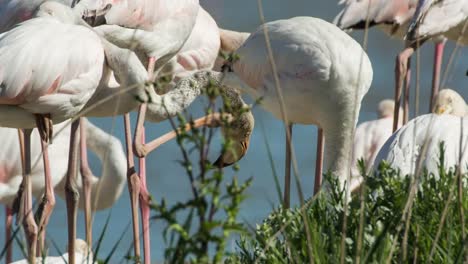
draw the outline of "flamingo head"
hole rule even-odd
[[[440,115],[443,114],[449,114],[462,117],[466,115],[467,111],[466,103],[462,97],[458,93],[451,89],[442,89],[437,95],[434,99],[432,112]]]
[[[379,103],[377,112],[378,116],[378,118],[382,118],[393,117],[394,114],[395,104],[394,100],[390,99],[387,99],[383,100]],[[401,106],[399,110],[400,112],[400,116],[402,115],[402,111]]]
[[[243,103],[240,93],[236,90],[232,89],[225,89],[226,98],[223,100],[229,100],[228,105],[230,105],[226,111],[230,113],[230,120],[228,121],[229,125],[221,127],[226,143],[225,151],[221,155],[214,163],[213,165],[217,167],[222,167],[229,166],[240,160],[247,152],[249,147],[250,139],[254,126],[254,118],[249,106]]]

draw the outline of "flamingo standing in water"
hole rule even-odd
[[[406,0],[388,1],[384,0],[374,1],[367,0],[363,1],[349,0],[339,2],[345,5],[343,9],[337,16],[334,21],[340,28],[347,29],[365,29],[366,25],[370,27],[377,26],[389,35],[400,39],[404,39],[412,18],[415,13],[417,4],[417,0]],[[439,89],[440,81],[440,72],[445,41],[442,37],[436,40],[434,59],[434,66],[430,105],[429,109],[432,109],[432,102]],[[402,62],[406,64],[407,58],[400,55],[397,57],[396,70],[396,81],[395,96],[396,106],[394,116],[393,131],[397,129],[399,123],[399,111],[401,92],[401,82],[399,68]],[[407,69],[405,82],[405,90],[403,118],[403,123],[408,122],[409,110],[410,69]]]
[[[176,88],[196,86],[201,87],[208,85],[212,81],[226,88],[236,88],[249,94],[256,99],[263,97],[263,107],[279,118],[289,123],[316,124],[323,128],[326,140],[325,157],[325,168],[333,173],[344,184],[350,173],[352,139],[362,98],[368,92],[372,79],[372,69],[369,59],[358,43],[335,26],[320,19],[308,17],[298,17],[266,23],[258,28],[236,52],[240,59],[227,66],[234,72],[222,72],[203,71],[177,82]],[[265,44],[268,37],[275,64],[271,64]],[[277,87],[283,95],[282,101],[285,107],[279,107],[280,99],[277,92]],[[274,80],[278,80],[279,88]],[[275,65],[276,70],[271,67]]]
[[[357,126],[353,146],[353,157],[352,159],[353,163],[351,171],[352,171],[351,189],[355,189],[361,182],[361,172],[359,171],[357,161],[362,158],[367,169],[366,174],[372,168],[376,156],[378,152],[383,145],[392,134],[393,120],[395,101],[388,99],[379,102],[377,111],[378,119],[364,122]],[[402,112],[401,107],[398,111]],[[399,126],[401,126],[401,119]]]
[[[102,174],[99,178],[94,176],[89,167],[82,168],[81,173],[89,173],[91,177],[90,187],[92,200],[95,201],[95,210],[102,210],[111,207],[120,196],[124,187],[126,178],[125,157],[120,141],[116,138],[106,133],[91,123],[86,122],[85,130],[87,135],[85,144],[96,154],[102,163]],[[0,188],[0,203],[5,204],[7,208],[11,208],[22,180],[22,170],[19,143],[16,139],[18,135],[16,129],[6,128],[0,128],[0,143],[3,147],[3,151],[0,154],[0,162],[2,170]],[[70,123],[64,122],[54,126],[54,144],[49,145],[49,161],[55,165],[51,167],[51,183],[56,193],[65,200],[64,186],[66,182],[70,134]],[[31,169],[32,193],[34,197],[39,198],[45,188],[43,179],[44,165],[40,162]],[[31,140],[31,153],[32,161],[38,161],[41,154],[41,150],[39,134],[34,130]],[[111,190],[105,195],[97,196],[100,189]],[[10,243],[10,230],[6,231],[6,243]],[[82,187],[85,184],[81,181],[77,181],[78,188],[84,191]],[[85,202],[81,195],[79,204],[82,209]],[[7,255],[7,262],[11,263],[11,249]],[[7,223],[6,228],[11,227],[11,217]],[[81,166],[85,165],[82,160]]]

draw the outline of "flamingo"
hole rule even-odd
[[[404,0],[388,1],[384,0],[374,1],[367,0],[363,1],[349,0],[344,0],[339,3],[346,5],[343,9],[336,17],[333,22],[341,28],[346,29],[365,29],[367,23],[369,27],[377,26],[389,35],[402,40],[405,39],[411,20],[416,10],[417,0]],[[445,41],[443,38],[435,39],[434,66],[430,104],[429,108],[431,111],[433,98],[439,92],[440,76],[440,72]],[[402,62],[407,63],[407,58],[401,54],[397,56],[396,73],[396,80],[395,99],[397,106],[395,109],[394,118],[393,131],[396,130],[399,124],[399,113],[398,109],[400,105],[401,91],[401,82],[399,68]],[[409,97],[410,73],[408,64],[408,70],[406,74],[403,119],[403,123],[408,122],[409,110]]]
[[[350,139],[356,126],[357,116],[362,98],[369,89],[372,79],[372,69],[369,59],[358,43],[335,26],[318,18],[306,17],[296,17],[294,18],[269,22],[259,27],[236,52],[240,59],[225,66],[233,72],[201,71],[178,82],[176,88],[195,86],[200,87],[206,86],[210,81],[227,88],[235,88],[247,93],[256,99],[263,98],[262,106],[276,117],[288,123],[315,124],[323,128],[327,142],[325,152],[325,167],[340,179],[344,184],[350,172],[350,156],[352,144]],[[277,71],[272,70],[265,44],[266,36],[267,31]],[[284,111],[279,106],[279,100],[275,82],[275,76],[279,78],[280,91],[283,95]]]
[[[427,114],[418,117],[412,120],[391,136],[381,149],[376,159],[376,165],[385,160],[392,167],[399,170],[401,176],[417,173],[421,169],[425,168],[430,172],[439,175],[440,147],[440,143],[444,143],[444,167],[448,169],[456,165],[460,167],[461,173],[466,173],[468,158],[468,153],[466,150],[466,138],[468,138],[468,132],[466,128],[468,125],[468,118],[447,114]],[[419,164],[420,159],[421,168],[418,168]]]
[[[25,1],[17,0],[3,0],[0,9],[0,33],[8,31],[15,25],[26,20],[31,19],[38,8],[45,0],[29,0]],[[70,6],[73,0],[54,0],[64,4]]]
[[[200,7],[195,25],[189,37],[182,48],[161,70],[160,75],[165,77],[172,76],[171,81],[164,87],[162,92],[172,91],[172,92],[161,98],[160,103],[156,102],[148,105],[147,109],[146,120],[153,122],[160,122],[183,111],[201,92],[200,88],[190,91],[181,88],[179,91],[173,91],[177,82],[185,77],[187,77],[197,71],[211,69],[214,65],[223,39],[220,36],[220,30],[215,21],[207,11]],[[251,132],[253,130],[254,120],[250,111],[245,112],[240,115],[236,115],[236,111],[248,107],[237,92],[228,90],[223,92],[230,100],[231,106],[236,109],[232,111],[234,113],[232,127],[237,128],[230,131],[223,130],[225,137],[233,139],[234,143],[233,152],[229,152],[219,157],[214,163],[215,166],[227,166],[233,164],[245,155],[248,148]],[[145,145],[145,153],[150,151],[151,145]],[[164,103],[165,109],[160,106]]]
[[[113,116],[123,114],[136,108],[141,101],[134,100],[136,94],[131,90],[126,89],[128,92],[122,92],[123,87],[138,87],[146,89],[145,83],[148,78],[148,74],[135,53],[115,46],[106,47],[106,66],[99,86],[96,92],[84,108],[80,115],[86,116],[101,117]],[[164,95],[157,95],[154,91],[153,85],[148,85],[153,94],[151,99],[152,103],[148,105],[150,110],[148,116],[154,122],[159,122],[177,114],[185,109],[201,91],[190,87],[172,89]],[[221,157],[225,162],[221,165],[227,165],[236,161],[242,157],[247,150],[250,135],[253,128],[253,118],[250,111],[244,112],[238,117],[233,110],[233,114],[230,118],[233,127],[239,127],[238,134],[231,135],[235,142],[235,146],[238,144],[245,147],[235,153],[235,157],[229,156],[233,154],[227,153]],[[133,187],[130,192],[132,196],[133,228],[136,235],[134,238],[136,244],[139,239],[138,224],[137,214],[135,212],[138,207],[137,201],[141,190]],[[195,128],[203,125],[216,126],[221,125],[222,116],[216,115],[212,115],[207,118],[198,119],[194,124]],[[238,94],[226,90],[225,95],[234,102],[240,102],[236,105],[246,107]],[[131,145],[127,144],[127,168],[132,170],[134,169],[133,156]],[[150,152],[159,146],[160,138],[149,143],[144,146],[146,152]],[[134,186],[140,186],[139,178],[130,176],[134,175],[134,171],[129,171],[132,173],[127,173],[130,177],[129,181]],[[117,82],[113,82],[111,78],[111,69],[117,77]],[[140,95],[136,95],[138,98],[148,96],[142,91]],[[139,254],[139,247],[136,245],[135,254]],[[126,141],[130,142],[129,134],[126,134]],[[149,256],[145,256],[145,260],[150,260]],[[150,229],[144,229],[145,234]],[[165,105],[161,104],[165,101]],[[149,226],[144,224],[145,227]]]
[[[357,126],[353,146],[353,155],[352,162],[353,160],[352,172],[351,189],[355,189],[356,185],[359,185],[361,181],[360,172],[357,165],[357,160],[363,158],[365,164],[368,169],[372,168],[375,159],[378,152],[385,142],[392,134],[394,108],[396,103],[391,99],[387,99],[381,101],[378,105],[377,114],[379,119],[364,122]],[[402,112],[401,107],[399,112]],[[399,126],[401,126],[401,119]]]
[[[449,114],[457,116],[464,116],[468,115],[468,107],[464,99],[455,91],[449,88],[445,88],[440,91],[435,98],[435,100],[433,103],[434,108],[433,108],[432,112],[438,114]]]
[[[102,174],[99,178],[94,176],[89,167],[83,168],[88,163],[82,163],[82,168],[80,174],[85,173],[90,173],[91,179],[90,185],[91,193],[90,195],[95,202],[94,210],[102,210],[111,207],[120,196],[124,187],[126,178],[125,161],[125,156],[119,140],[103,131],[91,123],[86,121],[85,129],[87,135],[85,144],[96,154],[103,164]],[[7,208],[11,208],[16,197],[17,192],[20,187],[22,172],[19,142],[16,140],[17,136],[17,130],[9,128],[0,128],[0,143],[3,147],[3,150],[0,154],[0,162],[2,168],[0,188],[0,203],[5,204]],[[67,169],[69,148],[68,143],[70,139],[70,122],[63,122],[54,126],[54,144],[50,144],[49,151],[50,154],[49,159],[55,165],[51,167],[51,183],[56,193],[65,200],[66,196],[64,192],[65,188]],[[44,167],[43,163],[38,163],[31,169],[32,193],[34,197],[39,198],[42,194],[45,187],[44,182],[40,179],[43,177]],[[31,141],[31,154],[33,162],[39,160],[41,153],[40,139],[37,131],[33,131]],[[110,190],[106,195],[97,196],[100,189]],[[80,200],[79,204],[81,209],[85,205],[84,196],[80,196]],[[81,189],[84,184],[82,181],[77,181],[78,188]],[[11,253],[7,258],[7,262],[11,263]],[[9,240],[9,233],[7,230],[7,244]]]
[[[212,68],[218,55],[218,51],[220,48],[220,31],[217,26],[216,22],[208,12],[200,6],[194,27],[186,41],[178,53],[165,64],[160,71],[158,77],[171,77],[168,85],[161,90],[158,90],[158,93],[164,93],[171,89],[179,79],[192,73],[198,70],[204,70]],[[145,119],[151,120],[148,115]]]
[[[98,26],[94,29],[103,37],[120,47],[134,50],[147,68],[151,79],[156,75],[163,65],[167,62],[180,50],[192,31],[198,13],[199,5],[198,0],[163,1],[145,0],[134,1],[120,0],[111,2],[112,8],[104,15],[104,19],[91,18],[92,20],[106,23]],[[140,105],[133,145],[135,153],[140,159],[140,178],[135,174],[129,178],[129,188],[132,193],[132,204],[138,203],[135,199],[140,197],[141,205],[143,226],[149,226],[149,199],[145,186],[133,186],[138,182],[146,182],[146,178],[144,165],[145,149],[143,140],[144,134],[144,124],[146,109],[146,104]],[[148,231],[144,230],[144,244],[145,264],[150,262],[149,246],[149,236]],[[129,116],[124,116],[125,132],[131,136]],[[137,237],[134,237],[135,245],[135,254],[138,258],[139,243]],[[93,4],[92,0],[79,2],[82,7]],[[129,170],[133,167],[133,161],[129,161]],[[132,212],[133,218],[137,219],[136,212]],[[131,137],[126,137],[130,140],[128,144],[132,145]],[[134,228],[138,227],[134,222]],[[138,193],[141,188],[142,194]]]
[[[406,48],[401,52],[397,58],[396,77],[398,90],[399,88],[400,80],[406,76],[409,67],[408,60],[414,52],[421,44],[430,39],[434,39],[442,44],[436,47],[436,62],[441,61],[444,39],[452,40],[461,45],[468,45],[468,39],[465,35],[466,26],[468,17],[468,3],[463,0],[443,0],[439,1],[429,0],[419,0],[417,9],[409,28],[406,36],[407,42]],[[434,97],[438,92],[440,77],[440,64],[434,69],[433,88],[431,95],[431,102],[434,101]],[[429,109],[432,109],[432,104]]]
[[[94,264],[98,262],[95,262],[89,261],[93,259],[92,254],[89,258],[88,253],[90,250],[88,244],[84,241],[78,238],[75,242],[75,249],[76,255],[75,253],[74,261],[81,264],[84,263],[90,263]],[[69,259],[69,255],[70,254],[66,253],[61,256],[55,257],[48,257],[43,260],[42,258],[38,258],[36,263],[55,264],[60,264],[66,262],[70,262]],[[13,264],[26,264],[30,263],[26,260],[24,259],[22,260],[17,261],[10,263]]]
[[[100,39],[93,31],[78,25],[82,20],[64,6],[57,3],[44,3],[38,13],[38,17],[27,21],[0,36],[0,60],[4,66],[0,68],[2,88],[0,103],[2,115],[0,122],[0,126],[25,129],[25,195],[21,200],[24,226],[30,243],[29,248],[29,260],[34,263],[35,255],[35,246],[38,234],[36,224],[31,214],[30,177],[30,144],[31,128],[37,126],[41,136],[43,151],[46,185],[44,198],[40,208],[39,232],[41,232],[46,225],[52,209],[55,203],[48,162],[47,144],[52,134],[52,122],[59,123],[76,115],[84,106],[94,92],[100,79],[104,57]],[[74,176],[74,169],[70,169],[68,174],[69,181],[66,185],[68,190],[69,203],[73,200],[72,183]],[[71,142],[75,142],[75,136],[79,121],[75,121],[71,133]],[[70,150],[72,157],[76,152],[74,143]],[[73,248],[74,239],[69,244]],[[56,52],[44,52],[52,49]],[[70,168],[74,165],[70,159]],[[66,66],[74,65],[73,69]],[[62,9],[53,9],[58,6]]]

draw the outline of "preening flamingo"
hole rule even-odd
[[[262,106],[278,118],[291,123],[316,124],[324,130],[326,140],[325,159],[325,168],[338,177],[343,184],[350,174],[352,139],[362,98],[369,89],[372,79],[372,69],[369,59],[358,43],[335,26],[320,19],[308,17],[297,17],[266,23],[258,28],[235,53],[239,56],[238,60],[229,65],[233,72],[217,73],[219,72],[202,71],[177,83],[176,88],[192,85],[202,87],[212,81],[227,88],[236,88],[251,95],[254,99],[263,98]],[[268,33],[276,68],[276,73],[272,69],[265,43],[265,31]],[[275,74],[278,78],[283,98],[285,114],[281,110],[275,82]]]
[[[140,87],[142,91],[137,97],[151,97],[152,103],[148,105],[150,110],[148,116],[154,122],[159,122],[168,118],[180,112],[190,104],[201,92],[200,90],[194,90],[190,88],[185,89],[173,89],[163,95],[156,95],[152,86],[147,84],[148,74],[143,65],[140,63],[136,54],[128,50],[119,48],[115,46],[110,46],[106,48],[106,60],[108,67],[104,67],[104,73],[99,86],[96,92],[85,107],[81,114],[88,116],[102,117],[122,114],[136,108],[140,102],[135,100],[135,92],[124,87]],[[241,129],[238,135],[233,135],[234,141],[238,144],[245,146],[238,154],[235,159],[227,156],[223,157],[226,162],[234,162],[241,158],[247,150],[250,134],[253,128],[253,119],[249,111],[244,113],[239,117],[233,117],[232,122],[233,127],[237,126]],[[138,238],[139,234],[138,229],[138,220],[136,212],[138,198],[142,191],[144,195],[143,200],[149,197],[144,189],[130,187],[131,189],[134,225],[133,227]],[[211,125],[220,126],[220,118],[215,115],[207,119],[203,118],[196,122],[194,126]],[[128,168],[134,170],[133,157],[131,145],[127,145]],[[123,84],[121,88],[120,84],[109,85],[110,71],[112,69],[119,82]],[[149,152],[156,148],[159,144],[157,140],[144,145],[145,152]],[[136,186],[140,186],[140,179],[132,172],[128,181]],[[149,221],[144,221],[144,232],[149,239],[149,228]],[[146,96],[143,90],[149,87],[153,95]],[[196,52],[191,55],[202,55],[207,53],[202,52],[198,53]],[[146,214],[144,219],[149,219],[149,208]],[[137,246],[134,252],[139,254],[139,247]],[[229,98],[240,97],[239,95],[234,95]],[[147,252],[149,253],[149,242],[147,239],[148,248]],[[126,137],[130,143],[129,133]],[[144,258],[150,260],[149,255]],[[192,57],[199,59],[204,57]],[[192,53],[187,52],[188,56]],[[123,89],[128,92],[122,92]],[[162,102],[165,102],[164,107]]]
[[[104,19],[95,19],[95,21],[103,22],[107,25],[99,25],[95,30],[108,40],[120,47],[134,50],[147,68],[151,80],[166,62],[167,62],[180,50],[192,31],[198,13],[199,5],[198,0],[163,1],[145,0],[133,1],[121,0],[112,2],[112,8],[104,15]],[[133,186],[141,181],[146,182],[145,168],[144,125],[146,110],[146,104],[142,104],[139,111],[133,144],[131,142],[130,122],[129,115],[125,115],[125,123],[126,138],[130,140],[127,144],[133,145],[136,155],[140,158],[140,179],[133,173],[129,180],[129,188],[131,193],[132,205],[138,203],[137,198],[141,198],[142,221],[144,227],[149,226],[149,197],[145,186]],[[144,245],[145,263],[149,263],[150,259],[149,248],[149,231],[144,230]],[[139,257],[139,238],[134,236],[135,248],[135,257]],[[85,0],[79,4],[83,7],[94,2]],[[134,162],[129,160],[129,173],[133,166]],[[137,219],[137,213],[133,212],[133,219]],[[134,235],[138,237],[138,230],[134,230]],[[134,229],[139,227],[134,222]],[[128,157],[133,159],[133,153]],[[139,193],[140,188],[144,193]]]
[[[404,39],[412,18],[415,13],[417,4],[417,0],[400,0],[390,1],[382,0],[374,1],[366,0],[362,1],[352,0],[344,0],[339,3],[344,5],[343,9],[337,16],[334,21],[340,28],[347,29],[365,29],[367,23],[369,27],[377,26],[389,35],[403,40]],[[440,72],[442,61],[443,50],[445,41],[443,38],[438,38],[436,42],[434,58],[434,67],[430,105],[429,109],[432,109],[432,103],[434,96],[438,93],[440,80]],[[404,81],[405,89],[403,119],[403,123],[408,122],[409,112],[409,99],[410,77],[409,67]],[[396,79],[395,98],[397,109],[400,107],[400,100],[402,92],[401,83],[403,80],[399,77],[398,68],[404,58],[400,56],[397,57],[396,72],[397,76]],[[394,118],[393,130],[397,130],[397,124],[400,124],[399,119],[399,112],[395,109]]]
[[[160,101],[148,104],[147,109],[146,120],[153,122],[160,122],[181,112],[186,108],[203,92],[199,89],[173,89],[178,81],[200,70],[208,70],[212,68],[217,58],[218,54],[223,38],[220,38],[220,31],[216,23],[209,13],[200,7],[195,25],[189,37],[182,48],[160,71],[160,75],[167,77],[171,76],[171,82],[163,87],[162,92],[171,91],[163,96]],[[250,111],[245,112],[242,108],[248,107],[237,92],[230,90],[221,90],[230,102],[233,112],[231,128],[227,130],[223,129],[224,136],[233,140],[233,149],[217,159],[214,164],[222,167],[230,165],[234,163],[244,156],[248,149],[250,137],[254,124],[254,120]],[[151,144],[145,146],[145,152],[151,151]],[[240,115],[236,112],[242,110]],[[160,107],[164,104],[165,107]]]
[[[393,100],[387,99],[381,101],[378,106],[377,113],[378,119],[364,122],[357,126],[354,139],[353,150],[353,156],[352,160],[353,162],[351,172],[352,172],[351,189],[355,189],[361,182],[361,173],[358,167],[357,161],[362,158],[368,173],[370,169],[372,169],[375,158],[378,152],[383,145],[392,134],[393,118],[395,103]],[[398,111],[402,112],[401,107]],[[399,126],[401,126],[401,119]]]
[[[464,99],[455,91],[451,89],[445,88],[440,91],[434,99],[432,112],[438,114],[449,114],[457,116],[464,116],[468,115],[468,107]]]

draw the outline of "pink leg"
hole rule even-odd
[[[395,106],[394,115],[393,132],[397,130],[399,122],[399,111],[401,99],[402,89],[402,84],[405,78],[407,71],[408,59],[414,52],[414,48],[407,48],[397,56],[395,70],[395,83],[396,87],[395,92]]]
[[[318,193],[320,189],[321,185],[321,181],[323,168],[323,162],[324,142],[323,128],[318,128],[317,143],[316,162],[315,174],[314,191],[314,195]]]
[[[12,239],[11,234],[12,230],[11,229],[13,222],[13,211],[9,207],[5,207],[6,217],[5,225],[6,229],[5,241],[8,248],[7,247],[6,260],[6,264],[11,263],[12,261]]]
[[[411,72],[411,58],[408,58],[408,67],[404,82],[405,84],[404,108],[403,125],[407,123],[409,119],[409,100],[410,96]]]
[[[140,208],[142,220],[143,237],[144,255],[144,264],[150,264],[151,260],[150,253],[150,231],[149,226],[150,210],[149,205],[150,207],[150,196],[147,189],[146,180],[146,167],[145,158],[139,158],[139,171],[141,184],[139,200],[140,202]],[[145,137],[145,131],[143,128],[142,135],[142,142],[144,145]]]
[[[144,130],[143,124],[144,126],[145,116],[147,107],[146,103],[144,103],[140,105],[138,113],[137,121],[134,138],[133,146],[135,154],[140,158],[144,158],[147,154],[147,151],[145,147],[145,143],[142,140],[142,130]],[[156,61],[154,57],[150,57],[149,59],[148,66],[148,76],[150,80],[152,80],[154,71],[155,63]]]
[[[445,45],[445,41],[443,41],[436,44],[435,44],[434,65],[433,73],[432,88],[430,102],[430,107],[429,112],[432,112],[433,107],[433,103],[434,97],[438,94],[439,90],[440,82],[440,74],[443,56],[444,47]]]
[[[147,106],[144,102],[139,108],[135,133],[135,136],[133,144],[134,150],[137,155],[140,159],[139,161],[140,169],[140,194],[138,198],[140,199],[140,208],[142,215],[142,224],[144,240],[144,262],[149,264],[151,260],[150,258],[149,229],[149,196],[146,187],[146,178],[145,157],[147,153],[145,147],[144,123]],[[150,80],[153,80],[153,76],[155,64],[156,61],[154,57],[150,57],[148,63],[148,76]]]
[[[69,154],[68,169],[66,177],[65,190],[67,211],[68,233],[68,253],[69,257],[68,262],[70,264],[75,264],[75,251],[76,229],[77,207],[79,199],[79,194],[76,185],[76,177],[78,157],[79,141],[77,135],[79,127],[80,120],[76,120],[72,122],[71,129],[70,143]]]
[[[41,138],[41,145],[43,157],[44,172],[45,178],[45,192],[41,202],[38,208],[37,214],[39,233],[38,232],[39,239],[39,243],[38,254],[42,254],[44,249],[44,245],[46,233],[46,227],[48,223],[50,216],[55,205],[55,199],[53,185],[51,180],[50,165],[48,153],[48,143],[51,138]],[[50,124],[49,118],[42,115],[37,115],[36,118],[39,130],[43,129],[42,124]],[[50,136],[49,132],[45,131],[41,132],[40,130],[39,135],[46,135]]]
[[[286,136],[286,148],[285,169],[285,175],[283,204],[284,208],[289,208],[290,206],[290,192],[291,172],[291,155],[292,133],[292,129],[293,125],[289,123],[288,127],[289,139],[287,134]]]
[[[86,129],[86,119],[80,117],[80,169],[82,182],[83,186],[82,189],[82,193],[84,197],[84,203],[85,223],[86,237],[86,241],[88,245],[92,245],[92,221],[91,198],[91,186],[92,172],[89,166],[87,155],[87,147],[86,142],[87,138]]]
[[[125,138],[126,140],[127,162],[127,176],[128,186],[130,194],[132,215],[134,252],[136,262],[140,264],[140,244],[138,214],[139,201],[140,189],[140,179],[135,171],[132,143],[131,133],[130,114],[126,113],[124,116]]]
[[[32,194],[31,171],[31,137],[32,129],[24,129],[24,134],[20,132],[20,145],[24,146],[23,156],[24,160],[23,165],[24,163],[24,191],[21,198],[19,214],[19,219],[22,219],[23,227],[27,238],[28,244],[28,263],[36,263],[36,254],[38,234],[38,228],[32,213]]]
[[[223,124],[222,123],[222,118],[220,114],[219,113],[215,113],[197,119],[193,121],[194,125],[192,127],[191,124],[187,124],[184,129],[185,131],[189,131],[194,128],[198,128],[203,126],[214,127],[218,127]],[[173,131],[161,136],[154,140],[145,144],[145,148],[147,154],[151,152],[163,144],[169,141],[177,136],[177,132]]]

